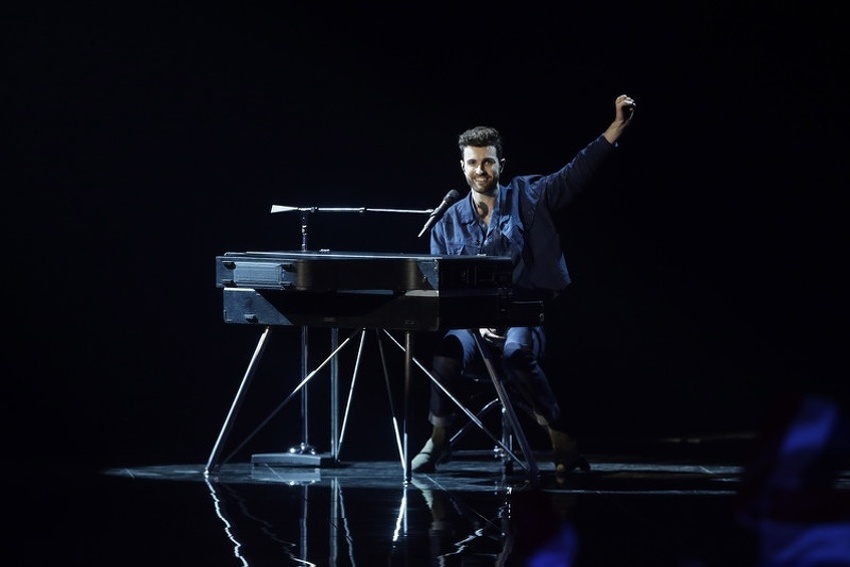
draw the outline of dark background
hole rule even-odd
[[[421,210],[435,207],[450,188],[464,190],[455,138],[463,129],[482,123],[494,125],[504,134],[508,175],[551,172],[607,127],[618,93],[634,96],[639,108],[615,161],[594,186],[558,217],[574,285],[551,313],[550,377],[580,441],[733,435],[759,429],[767,409],[787,394],[816,391],[846,398],[843,235],[846,155],[842,150],[847,108],[846,51],[837,8],[722,6],[662,8],[601,3],[596,6],[437,8],[427,5],[389,7],[119,6],[30,4],[3,9],[5,186],[6,411],[7,457],[111,466],[206,461],[259,338],[259,329],[223,323],[221,291],[215,287],[214,257],[228,251],[300,249],[301,235],[297,214],[270,214],[271,205]],[[369,213],[311,215],[309,248],[427,253],[427,239],[416,239],[424,216]],[[276,327],[232,436],[234,444],[272,411],[299,381],[299,329]],[[373,346],[368,346],[341,458],[394,458],[388,405]],[[240,454],[282,450],[302,440],[298,400],[285,407]],[[327,378],[317,378],[310,388],[310,442],[327,450]],[[427,434],[424,380],[418,382],[411,423],[414,446]],[[327,347],[328,330],[310,331],[312,357]],[[416,356],[427,361],[432,337],[418,337]],[[350,364],[341,365],[346,390]]]

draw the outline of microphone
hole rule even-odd
[[[459,199],[461,195],[458,191],[453,189],[447,193],[438,207],[431,212],[427,221],[418,235],[419,238],[434,225],[451,205]]]

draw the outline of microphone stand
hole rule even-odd
[[[286,456],[274,456],[274,462],[281,464],[302,464],[311,466],[323,464],[323,459],[317,453],[316,449],[309,442],[308,387],[306,383],[301,390],[302,442],[289,448]],[[394,213],[431,214],[435,209],[420,210],[394,209],[344,208],[299,207],[272,205],[270,213],[291,212],[298,211],[300,215],[301,227],[301,251],[308,252],[308,220],[310,214],[322,212],[339,213],[356,213],[363,214],[367,212]],[[331,369],[331,394],[332,420],[334,420],[331,456],[331,461],[335,462],[338,456],[338,441],[336,437],[336,410],[338,406],[337,377],[336,357],[333,358]],[[301,326],[301,379],[305,381],[309,373],[308,362],[308,326]],[[335,351],[338,345],[338,329],[334,327],[331,331],[331,352]]]

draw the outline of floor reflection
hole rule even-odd
[[[203,478],[211,497],[213,511],[221,522],[224,536],[233,544],[234,555],[241,565],[251,565],[254,558],[278,557],[300,565],[374,565],[376,560],[392,565],[503,564],[512,541],[509,499],[515,493],[514,484],[506,479],[494,484],[485,480],[487,476],[473,467],[466,470],[463,479],[452,479],[445,487],[433,478],[416,478],[406,485],[397,474],[387,474],[387,463],[365,463],[341,471],[236,465],[223,468],[219,478]],[[133,472],[135,477],[156,475],[169,476],[166,469]],[[454,492],[448,487],[471,481],[470,490]],[[527,481],[513,479],[520,487]]]
[[[213,477],[204,477],[203,466],[160,466],[110,470],[106,474],[142,481],[199,481],[209,494],[207,510],[200,513],[215,518],[219,525],[216,538],[232,547],[233,565],[507,565],[522,565],[557,557],[563,566],[583,556],[607,555],[616,560],[619,552],[601,539],[642,538],[642,543],[628,551],[633,558],[670,536],[666,533],[654,534],[646,527],[668,518],[647,522],[647,510],[629,512],[632,506],[642,507],[647,499],[715,496],[729,499],[729,485],[741,471],[735,466],[614,462],[597,461],[591,474],[566,480],[547,476],[534,483],[524,476],[506,476],[495,462],[457,461],[434,475],[415,476],[410,484],[405,484],[399,464],[380,462],[356,463],[332,469],[310,469],[227,464]],[[653,555],[657,566],[688,552],[670,545]],[[620,518],[634,514],[644,527],[635,530]],[[581,503],[592,514],[577,514]],[[718,511],[709,512],[716,519]]]
[[[398,462],[356,462],[328,468],[285,467],[238,463],[226,464],[208,478],[202,465],[152,466],[104,471],[129,483],[117,493],[138,486],[156,502],[167,499],[180,515],[169,519],[173,525],[216,526],[212,533],[197,534],[207,556],[222,546],[229,548],[228,558],[215,564],[240,566],[275,565],[379,565],[402,566],[441,565],[642,565],[686,567],[788,565],[841,565],[850,555],[850,518],[846,504],[850,493],[850,471],[843,466],[843,422],[812,411],[795,414],[810,434],[801,436],[792,419],[766,446],[773,449],[755,459],[763,468],[709,460],[620,458],[591,455],[592,471],[563,478],[546,474],[534,479],[508,473],[494,460],[453,460],[433,475],[416,475],[406,484]],[[794,516],[779,514],[793,509],[775,500],[774,484],[804,488]],[[202,486],[207,502],[199,508],[194,488]],[[190,548],[174,557],[200,553],[197,542]],[[157,491],[156,485],[184,487]],[[816,485],[799,479],[817,479]]]

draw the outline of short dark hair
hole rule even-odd
[[[497,158],[501,159],[502,155],[502,141],[501,136],[495,128],[487,126],[476,126],[461,133],[458,139],[458,145],[462,156],[465,146],[481,147],[494,146],[497,154]]]

